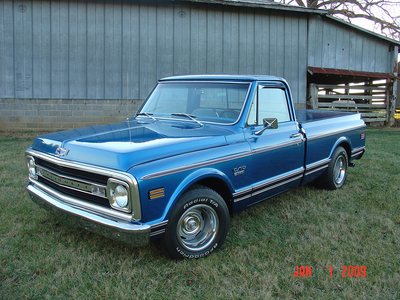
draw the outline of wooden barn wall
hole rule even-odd
[[[272,10],[166,1],[22,1],[0,0],[0,98],[35,99],[144,99],[151,90],[159,78],[172,75],[208,73],[259,74],[269,74],[285,77],[291,86],[295,103],[306,104],[306,78],[307,56],[307,43],[307,15],[290,12],[283,12]],[[327,62],[329,66],[347,68],[339,59],[319,56],[324,52],[317,40],[325,37],[326,26],[311,43],[315,45],[310,56],[315,63]],[[346,59],[357,69],[359,63],[350,56],[360,49],[357,41]],[[375,57],[374,71],[382,70],[386,67]],[[378,56],[381,49],[374,45],[372,52],[367,55]],[[367,56],[360,64],[370,70]],[[349,43],[353,43],[349,35]]]
[[[312,14],[309,18],[308,31],[308,65],[314,67],[330,68],[371,72],[392,73],[394,65],[393,64],[395,53],[390,53],[389,43],[383,40],[344,25],[327,18],[323,18]]]

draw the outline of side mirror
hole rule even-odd
[[[277,118],[264,118],[263,121],[263,125],[265,129],[277,129],[278,127],[278,122]]]
[[[265,131],[267,129],[277,129],[278,127],[278,119],[276,118],[264,118],[263,121],[263,129],[257,132],[255,132],[255,135],[259,135]]]

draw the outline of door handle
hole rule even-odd
[[[300,133],[296,133],[298,134],[293,134],[289,137],[292,138],[300,137],[304,134]]]

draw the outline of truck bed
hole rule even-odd
[[[322,174],[321,172],[313,172],[316,166],[320,166],[329,164],[332,153],[340,144],[345,144],[349,161],[358,157],[362,154],[365,148],[365,124],[361,119],[361,114],[354,112],[328,111],[318,110],[296,109],[297,119],[306,136],[306,157],[305,161],[306,177],[303,182],[308,182],[314,180]]]
[[[299,123],[304,123],[323,120],[333,118],[340,117],[357,114],[356,112],[331,111],[319,110],[301,109],[297,109],[295,110],[297,118],[297,119]]]

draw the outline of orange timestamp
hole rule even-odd
[[[342,277],[366,277],[366,267],[364,266],[342,266]],[[294,277],[311,277],[312,275],[312,270],[311,266],[297,266],[295,272],[293,273]],[[334,276],[333,275],[333,267],[329,266],[330,273],[330,277]]]
[[[364,266],[342,266],[342,277],[366,277],[366,267]],[[332,277],[332,266],[329,266],[330,272],[330,277]]]

